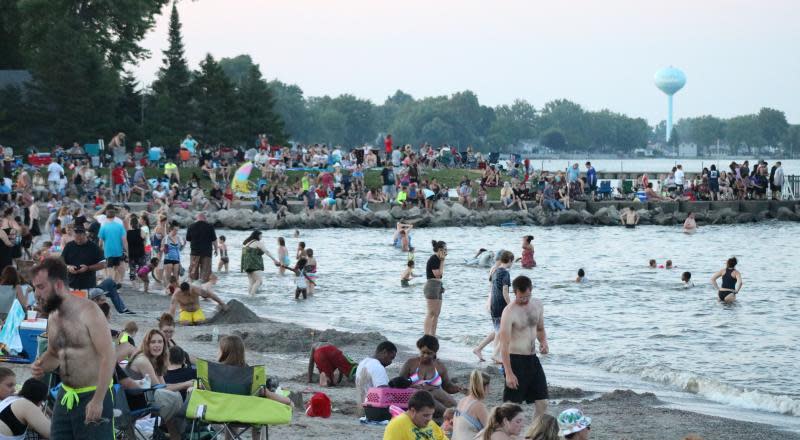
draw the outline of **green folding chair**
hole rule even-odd
[[[622,181],[622,193],[626,195],[631,194],[634,192],[633,188],[634,184],[634,180],[626,179]]]
[[[257,395],[266,383],[266,370],[264,366],[238,367],[197,359],[196,363],[197,375],[197,385],[189,397],[186,412],[186,418],[192,420],[190,438],[194,438],[194,434],[202,424],[222,424],[222,429],[216,432],[212,439],[215,439],[221,435],[234,439],[241,439],[246,432],[254,428],[261,428],[263,433],[267,433],[269,425],[290,424],[292,417],[292,407]]]

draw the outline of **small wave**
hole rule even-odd
[[[618,362],[606,362],[604,366],[606,370],[613,373],[634,374],[646,380],[656,382],[678,388],[686,392],[698,395],[713,401],[744,409],[764,411],[794,416],[800,416],[800,401],[785,395],[776,395],[756,390],[742,389],[684,371],[678,371],[662,367],[648,367],[642,368],[620,366]]]

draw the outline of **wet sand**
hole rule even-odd
[[[265,363],[269,375],[278,377],[282,388],[292,391],[296,400],[300,395],[305,403],[314,391],[324,391],[333,401],[333,415],[328,419],[306,417],[303,409],[295,409],[291,425],[271,427],[270,433],[274,439],[382,439],[383,427],[359,424],[357,417],[357,393],[352,383],[344,382],[340,386],[322,389],[316,383],[308,384],[306,378],[311,339],[331,342],[356,361],[373,352],[376,345],[385,338],[377,333],[354,333],[332,330],[320,331],[289,323],[281,323],[265,319],[255,323],[251,314],[245,323],[237,323],[237,314],[229,313],[214,324],[177,328],[174,337],[177,343],[194,356],[214,361],[218,351],[211,337],[213,328],[217,327],[220,335],[238,333],[243,336],[247,349],[247,361],[251,364]],[[692,432],[706,439],[741,439],[800,440],[800,434],[781,431],[771,426],[716,417],[667,408],[653,394],[638,394],[628,390],[620,390],[601,395],[595,392],[562,388],[550,383],[550,414],[557,415],[562,409],[577,406],[593,419],[591,439],[681,439]],[[143,294],[124,287],[122,294],[127,305],[136,315],[112,315],[112,328],[121,328],[129,319],[137,322],[139,329],[138,342],[147,330],[156,326],[158,316],[169,308],[169,298],[161,294]],[[467,385],[469,372],[475,368],[485,368],[492,378],[487,406],[500,404],[503,379],[495,368],[476,363],[471,364],[445,360],[451,377],[460,384]],[[409,347],[398,347],[400,351],[395,361],[388,369],[390,377],[396,376],[403,362],[416,353]],[[29,365],[16,365],[19,383],[29,376]],[[214,302],[204,301],[202,305],[208,317],[214,316]],[[532,405],[526,405],[526,414],[532,414]]]

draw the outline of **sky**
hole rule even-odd
[[[482,104],[494,106],[524,99],[539,108],[552,99],[568,98],[591,110],[605,109],[647,119],[652,125],[666,118],[667,98],[652,84],[655,71],[671,65],[682,69],[687,77],[686,87],[675,95],[675,119],[711,114],[726,117],[757,112],[762,106],[784,110],[790,123],[800,123],[800,8],[796,0],[594,0],[546,1],[406,0],[398,3],[380,0],[185,0],[178,3],[187,58],[193,70],[208,52],[218,59],[249,53],[266,78],[299,85],[307,96],[350,94],[380,103],[400,88],[416,98],[451,94],[468,88],[477,94]],[[165,8],[156,25],[142,43],[153,55],[132,68],[141,82],[149,85],[162,63],[162,50],[166,49],[170,6]]]

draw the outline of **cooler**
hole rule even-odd
[[[37,357],[39,346],[38,340],[40,335],[46,331],[47,323],[47,319],[38,319],[34,320],[26,320],[21,323],[19,329],[19,333],[24,352],[25,352],[28,363],[32,363]]]

